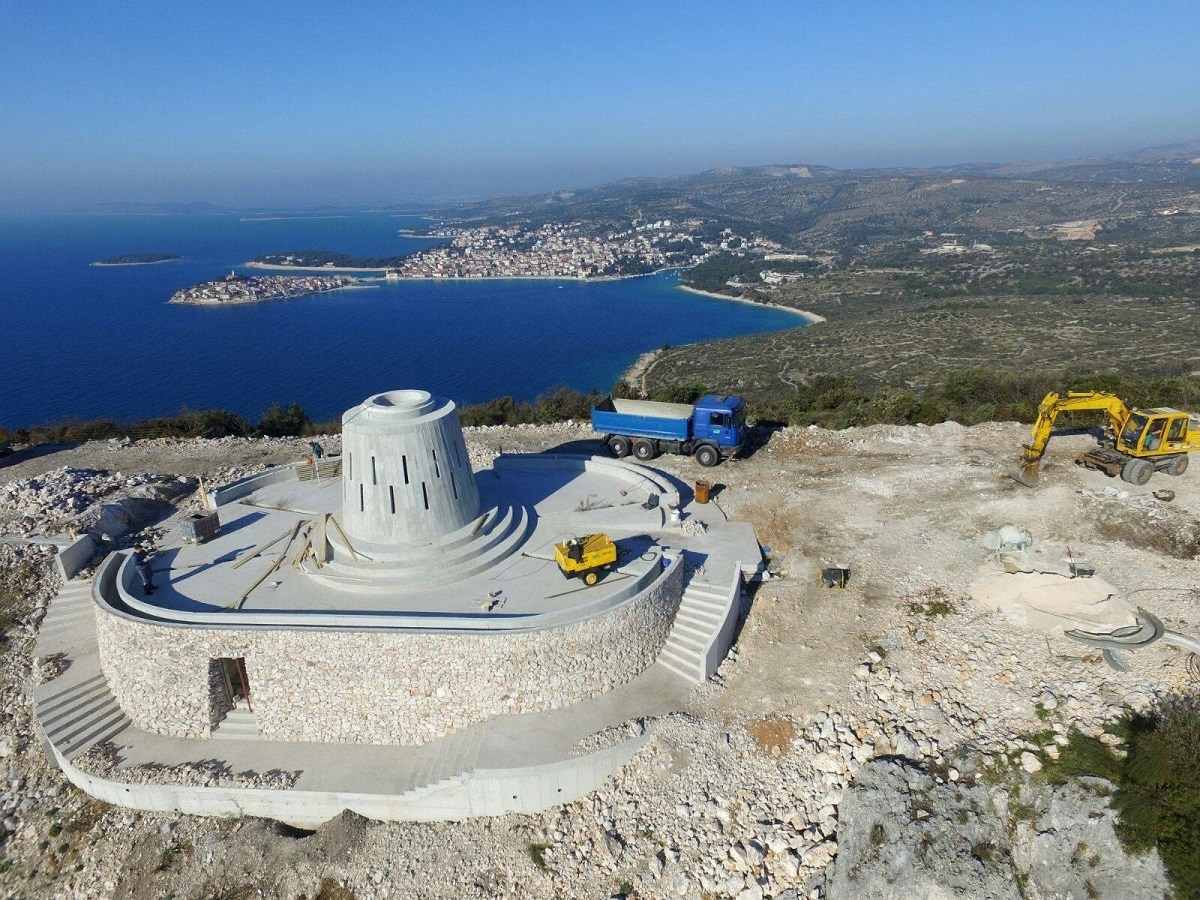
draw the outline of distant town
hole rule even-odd
[[[276,275],[245,277],[231,273],[221,279],[204,282],[176,292],[167,302],[177,304],[210,305],[232,305],[291,299],[312,294],[363,286],[357,278],[345,275]]]
[[[567,278],[588,279],[629,277],[666,269],[690,267],[716,253],[732,249],[768,253],[781,250],[780,244],[762,237],[740,237],[729,228],[711,236],[697,234],[704,223],[697,221],[673,222],[667,219],[652,221],[635,220],[624,230],[598,231],[580,222],[543,224],[538,226],[437,227],[424,236],[445,238],[449,240],[402,258],[359,258],[329,251],[293,251],[265,256],[248,264],[259,267],[372,270],[383,273],[388,280],[414,278]]]

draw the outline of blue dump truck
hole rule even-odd
[[[591,409],[593,429],[602,434],[612,453],[619,458],[632,454],[641,461],[651,460],[661,452],[691,455],[704,467],[716,466],[723,458],[735,456],[743,447],[745,437],[744,402],[739,396],[705,395],[694,405],[608,398]]]

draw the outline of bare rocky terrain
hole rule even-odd
[[[219,820],[124,811],[89,799],[47,764],[30,717],[31,649],[46,603],[57,588],[50,549],[25,545],[25,537],[85,527],[96,506],[184,476],[212,484],[308,454],[307,441],[282,439],[107,442],[20,451],[0,466],[0,569],[5,636],[0,646],[0,896],[9,897],[235,898],[546,897],[1163,897],[1170,889],[1157,854],[1128,857],[1115,838],[1107,784],[1091,778],[1055,782],[1046,773],[1077,731],[1097,737],[1127,707],[1144,708],[1162,693],[1195,687],[1186,654],[1161,642],[1127,655],[1128,672],[1107,668],[1098,651],[1058,635],[1022,627],[971,600],[968,587],[984,572],[1003,571],[983,537],[1007,522],[1029,531],[1035,543],[1018,561],[1027,568],[1065,572],[1067,551],[1117,589],[1121,599],[1156,613],[1170,629],[1200,636],[1200,488],[1194,474],[1133,488],[1070,463],[1090,437],[1055,438],[1035,491],[1007,479],[1027,429],[1014,424],[875,427],[837,431],[795,427],[776,432],[748,458],[703,471],[690,459],[665,457],[653,463],[689,483],[702,476],[718,481],[714,500],[730,517],[752,521],[771,552],[770,578],[748,591],[746,616],[733,652],[713,681],[696,689],[687,710],[647,725],[654,735],[640,754],[600,791],[576,803],[537,815],[438,824],[374,823],[346,813],[309,835],[265,820]],[[499,451],[600,450],[584,425],[466,429],[476,467]],[[851,567],[845,590],[824,588],[819,570],[834,563]],[[1168,503],[1150,493],[1165,486],[1176,493]]]

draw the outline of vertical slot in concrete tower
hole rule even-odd
[[[343,414],[343,495],[342,524],[350,539],[363,544],[397,546],[430,543],[466,525],[479,514],[480,501],[454,402],[419,390],[398,390],[374,395]]]

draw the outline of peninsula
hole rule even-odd
[[[146,265],[174,262],[182,259],[182,255],[171,253],[137,253],[108,257],[91,263],[92,266],[101,267],[131,266]]]
[[[631,277],[665,269],[690,267],[717,248],[697,239],[686,226],[674,226],[669,219],[650,222],[639,220],[617,229],[591,227],[579,222],[471,227],[437,227],[421,238],[443,239],[441,243],[408,255],[377,258],[356,257],[332,251],[295,251],[264,256],[246,264],[251,267],[387,272],[389,277],[455,279],[549,278],[601,279]],[[765,252],[779,249],[777,244],[766,242],[761,249]],[[741,246],[751,249],[758,247],[750,237]]]
[[[359,257],[340,252],[327,250],[305,250],[284,252],[263,256],[246,263],[246,267],[269,269],[295,269],[374,272],[382,272],[398,267],[405,261],[406,257],[402,255],[383,257]]]
[[[368,286],[347,275],[269,276],[241,277],[232,272],[223,279],[204,282],[176,292],[170,299],[168,303],[216,306],[235,305],[291,299],[318,293]]]

